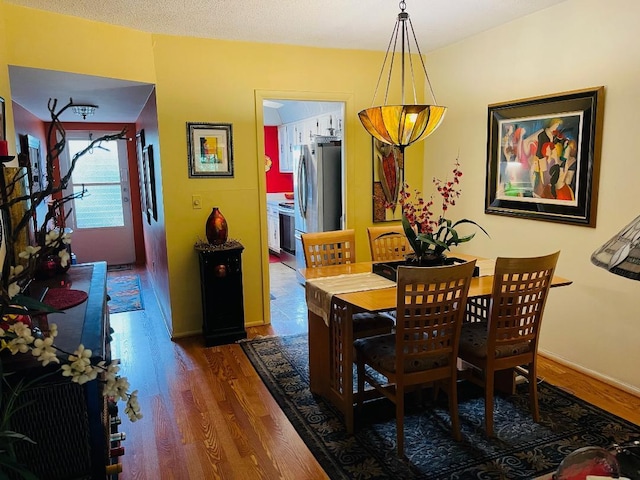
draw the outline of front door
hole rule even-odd
[[[67,213],[71,207],[71,212],[65,225],[73,229],[71,248],[79,263],[105,261],[111,266],[135,263],[135,251],[129,185],[129,175],[126,142],[121,140],[115,140],[98,144],[78,159],[65,195],[78,194],[85,188],[86,192],[82,198],[76,198],[64,207]],[[107,131],[91,132],[81,132],[67,132],[67,147],[60,158],[63,164],[62,173],[67,172],[72,158],[75,154],[89,146],[91,139],[118,132]]]

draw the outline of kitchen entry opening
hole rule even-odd
[[[300,237],[305,233],[342,229],[345,225],[344,164],[344,121],[345,103],[340,101],[293,100],[273,98],[263,100],[263,107],[267,208],[270,269],[282,270],[281,265],[287,265],[289,274],[295,277],[297,269],[304,268],[304,257]],[[279,298],[271,285],[271,298]]]
[[[72,176],[65,194],[80,194],[84,189],[86,193],[80,198],[73,199],[67,206],[67,213],[71,207],[71,212],[67,219],[66,226],[73,229],[72,242],[72,249],[79,263],[105,261],[110,265],[130,264],[135,262],[135,251],[129,185],[129,176],[126,140],[114,140],[95,145],[90,151],[78,158]],[[79,132],[67,132],[67,147],[60,158],[63,163],[63,171],[67,171],[74,156],[89,146],[93,138],[118,132],[105,131]]]

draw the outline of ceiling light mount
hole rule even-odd
[[[82,116],[83,120],[85,120],[87,116],[95,115],[95,110],[100,107],[96,105],[86,104],[72,104],[71,106],[73,113],[78,114],[76,115]]]
[[[383,106],[373,106],[359,112],[359,118],[364,127],[372,136],[385,143],[399,147],[402,152],[406,146],[424,139],[436,130],[444,118],[447,108],[438,105],[434,93],[409,15],[406,11],[406,4],[404,0],[399,3],[400,10],[387,49],[374,94],[372,105],[374,104],[380,84],[388,59],[389,63],[387,81]],[[423,104],[418,104],[417,100],[411,44],[412,37],[433,101],[433,105]],[[401,36],[401,105],[388,105],[387,100],[392,79],[392,73],[399,33]],[[405,104],[405,63],[409,63],[414,104]]]

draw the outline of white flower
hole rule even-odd
[[[129,396],[126,404],[125,411],[129,418],[131,422],[135,422],[143,417],[142,413],[141,413],[139,404],[138,399],[138,390],[134,390]]]
[[[54,338],[58,335],[58,331],[57,324],[53,323],[52,322],[49,326],[49,336],[53,338]]]
[[[21,288],[16,282],[10,284],[7,291],[10,299],[11,299],[21,292]]]
[[[63,244],[67,245],[71,243],[71,233],[63,233],[61,237],[61,240]]]
[[[51,362],[60,363],[58,358],[56,356],[56,351],[53,345],[53,337],[48,337],[43,340],[39,338],[33,342],[34,347],[32,351],[32,355],[36,357],[40,362],[41,360],[43,366],[47,365]]]
[[[29,343],[26,338],[17,337],[7,342],[7,349],[8,347],[13,356],[14,355],[19,352],[20,353],[27,353],[29,350]]]
[[[103,395],[113,397],[117,400],[117,399],[128,400],[127,392],[130,386],[127,377],[118,377],[108,373],[107,378],[103,390]]]
[[[16,266],[11,266],[10,269],[9,276],[9,280],[13,279],[16,276],[20,274],[24,271],[24,266],[22,265],[18,265]]]
[[[36,247],[30,245],[25,248],[25,250],[19,253],[19,257],[21,258],[28,259],[33,256],[37,255],[41,248],[40,246],[36,246]]]
[[[108,381],[115,381],[117,377],[117,373],[118,373],[120,369],[119,365],[112,363],[107,367],[105,375],[105,379]]]
[[[72,381],[81,385],[97,378],[98,371],[91,365],[90,359],[92,354],[91,350],[87,349],[81,344],[76,350],[73,355],[69,355],[68,359],[70,363],[61,366],[62,375],[71,377]]]
[[[48,246],[53,246],[57,245],[60,234],[58,230],[52,230],[48,232],[47,232],[45,236],[45,245]]]
[[[67,266],[69,262],[70,258],[70,256],[67,250],[63,248],[58,254],[61,260],[60,264],[63,268]]]
[[[16,335],[16,340],[20,339],[24,341],[23,343],[32,344],[34,340],[32,333],[29,327],[22,322],[18,322],[10,326],[8,330]]]

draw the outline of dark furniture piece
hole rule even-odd
[[[195,247],[198,252],[199,256],[203,317],[203,333],[206,345],[210,346],[231,343],[247,336],[244,326],[244,315],[241,254],[244,248],[238,241],[230,240],[221,245],[199,244]]]
[[[117,427],[112,425],[111,416],[114,412],[114,405],[108,405],[108,399],[101,394],[101,384],[97,379],[80,386],[57,372],[37,382],[37,386],[26,390],[21,396],[21,403],[30,402],[28,406],[20,410],[11,419],[13,430],[26,435],[38,443],[18,442],[15,446],[18,459],[42,480],[77,479],[107,479],[107,465],[114,463],[109,469],[117,468],[118,457],[110,458],[111,446],[111,435]],[[107,267],[105,261],[72,266],[67,273],[43,282],[36,282],[32,287],[32,291],[44,291],[48,288],[69,288],[87,292],[88,297],[86,301],[61,313],[48,314],[46,322],[40,321],[42,326],[55,324],[59,327],[55,343],[63,351],[74,352],[81,343],[92,351],[92,364],[101,360],[110,361],[110,330],[107,303],[106,278]],[[15,378],[39,378],[45,373],[58,371],[59,365],[43,367],[29,354],[18,354],[1,357],[5,371],[16,371]]]

